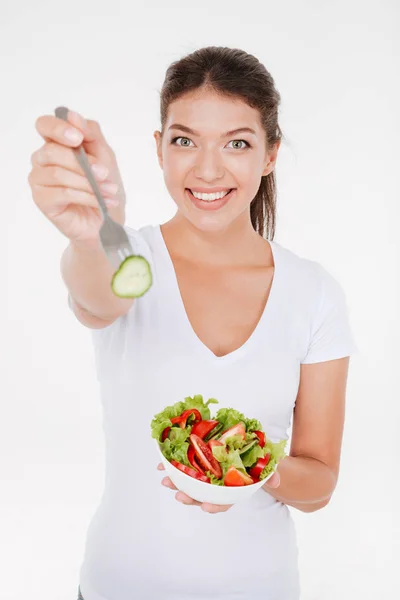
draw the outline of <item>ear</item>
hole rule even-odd
[[[158,161],[161,168],[162,169],[163,169],[162,148],[162,143],[161,132],[159,131],[155,131],[153,135],[154,138],[156,142],[157,152]]]
[[[273,147],[271,151],[268,152],[267,157],[267,162],[265,166],[264,170],[262,174],[263,176],[268,175],[274,170],[277,158],[278,152],[280,147],[281,141],[279,140]]]

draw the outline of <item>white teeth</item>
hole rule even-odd
[[[191,191],[192,194],[198,199],[200,199],[204,201],[215,201],[215,200],[223,198],[224,196],[228,194],[229,190],[221,192],[215,193],[206,194],[208,193],[200,193]]]

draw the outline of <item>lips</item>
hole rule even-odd
[[[189,188],[185,188],[186,192],[192,203],[198,209],[208,211],[214,211],[218,210],[227,204],[235,193],[237,188],[232,188],[229,193],[225,194],[221,199],[213,200],[208,201],[199,199],[195,197]]]
[[[236,189],[234,188],[221,187],[217,188],[210,189],[198,188],[185,188],[192,192],[201,193],[210,193],[208,194],[214,193],[227,192],[229,193],[232,189]]]
[[[232,190],[236,188],[226,188],[214,190],[206,190],[202,189],[202,190],[194,188],[185,188],[192,193],[194,192],[197,193],[201,193],[210,194],[224,192],[228,193],[232,191]]]

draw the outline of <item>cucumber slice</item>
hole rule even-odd
[[[220,422],[219,424],[214,427],[211,431],[204,439],[207,442],[211,440],[218,439],[218,438],[221,434],[221,433],[224,428],[224,424]]]
[[[259,443],[259,439],[255,439],[251,441],[241,449],[239,449],[239,454],[241,455],[245,453]]]
[[[114,273],[111,284],[112,290],[115,295],[121,298],[135,298],[143,296],[149,289],[152,284],[152,275],[149,263],[143,256],[137,255],[130,255],[121,264],[118,270]]]

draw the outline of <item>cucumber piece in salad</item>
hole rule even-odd
[[[112,290],[115,295],[121,298],[135,298],[143,296],[149,289],[152,284],[152,275],[149,263],[142,255],[130,255],[121,264],[117,271],[114,273],[111,284]]]

